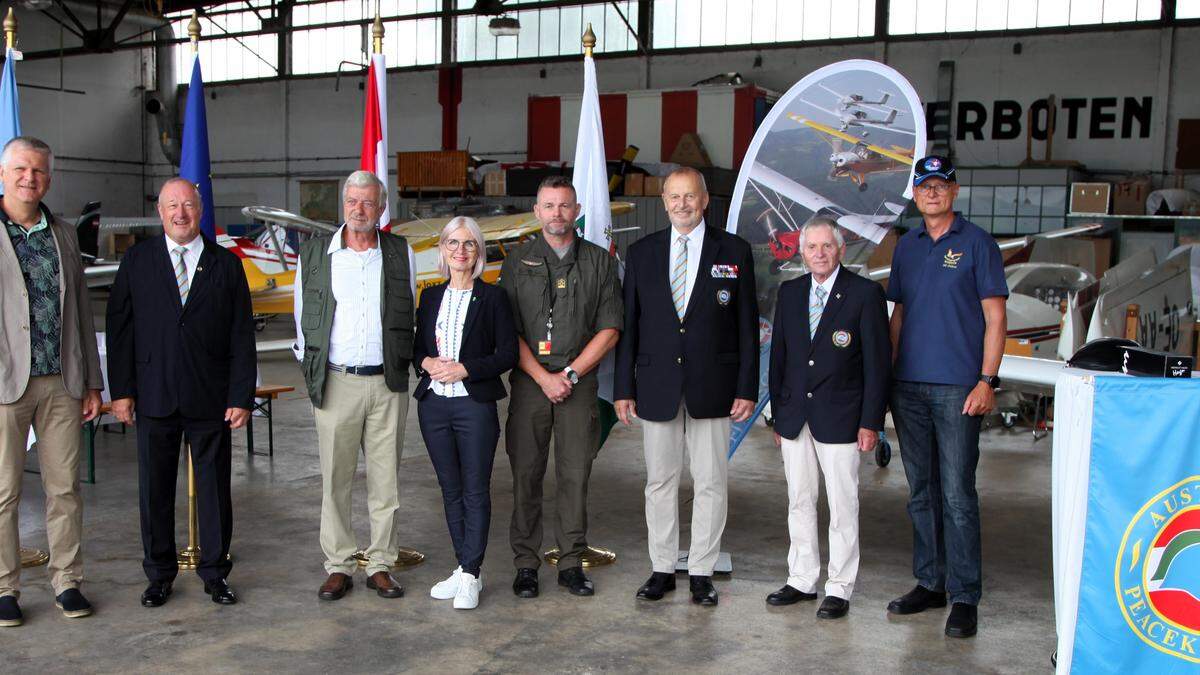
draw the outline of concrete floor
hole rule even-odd
[[[984,531],[984,592],[978,637],[966,641],[943,637],[946,610],[895,618],[885,612],[887,601],[911,588],[911,536],[905,507],[907,487],[898,455],[886,470],[865,461],[860,469],[862,565],[849,617],[835,623],[815,619],[816,602],[772,608],[763,599],[786,579],[786,494],[781,461],[767,431],[758,427],[735,456],[729,472],[730,509],[723,549],[733,554],[734,575],[716,580],[721,605],[708,609],[690,605],[684,576],[679,590],[656,604],[635,600],[634,592],[649,574],[642,495],[644,472],[640,428],[617,428],[599,455],[591,480],[591,541],[619,553],[617,564],[590,572],[598,591],[594,598],[574,598],[555,585],[553,567],[542,567],[542,596],[531,601],[514,598],[507,525],[511,509],[511,481],[502,439],[493,479],[493,519],[480,608],[472,612],[454,611],[448,602],[429,599],[428,590],[454,567],[435,475],[423,448],[412,405],[401,472],[401,542],[427,554],[425,564],[395,574],[407,590],[402,600],[380,599],[361,582],[339,603],[318,602],[316,591],[324,577],[318,540],[320,481],[315,434],[308,399],[296,392],[276,402],[276,456],[247,458],[244,433],[234,433],[233,491],[235,514],[231,583],[242,599],[235,607],[216,606],[203,594],[200,579],[182,572],[168,606],[147,610],[138,603],[144,585],[138,524],[135,436],[100,434],[96,443],[97,485],[84,485],[86,593],[98,610],[90,619],[67,620],[56,610],[44,566],[23,572],[24,627],[0,630],[0,671],[297,672],[592,672],[596,671],[721,672],[1048,672],[1055,642],[1052,592],[1048,439],[1034,444],[1028,432],[986,431],[978,477]],[[23,544],[45,547],[44,512],[39,476],[26,473],[20,512]],[[262,381],[303,387],[298,369],[286,354],[262,358]],[[355,520],[360,542],[366,542],[365,496],[360,468],[355,498]],[[690,487],[683,488],[681,538],[687,546]],[[178,512],[179,542],[186,542],[186,504],[181,496]],[[262,338],[284,337],[287,326],[271,325]],[[256,427],[256,448],[266,448],[265,423]]]

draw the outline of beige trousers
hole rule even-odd
[[[81,401],[67,393],[61,375],[30,377],[27,389],[20,399],[11,404],[0,404],[0,596],[9,595],[19,596],[19,577],[20,571],[18,510],[20,499],[28,433],[31,425],[38,437],[38,455],[45,498],[46,528],[50,551],[49,569],[55,594],[80,586],[83,576],[81,546],[82,502],[79,492],[78,470],[81,440]]]
[[[782,439],[782,452],[789,499],[788,526],[790,536],[788,585],[803,592],[814,593],[820,573],[817,510],[819,476],[823,474],[830,514],[828,578],[825,587],[825,595],[850,600],[859,566],[858,515],[858,471],[861,457],[856,444],[826,444],[815,441],[806,423],[796,440]]]
[[[357,549],[356,540],[351,524],[351,488],[357,467],[360,448],[365,456],[368,512],[370,524],[370,543],[366,551],[369,560],[366,573],[391,570],[398,556],[397,517],[399,508],[398,467],[402,452],[408,408],[408,392],[392,392],[387,387],[384,376],[361,376],[329,371],[326,378],[323,407],[314,409],[323,482],[320,541],[326,559],[325,566],[327,573],[339,572],[352,575],[358,566],[353,556]]]
[[[697,419],[690,416],[683,404],[673,420],[666,422],[642,421],[647,472],[645,500],[649,553],[654,572],[674,573],[679,550],[679,516],[678,489],[685,456],[688,460],[694,488],[688,568],[689,575],[711,576],[720,551],[720,544],[727,517],[727,472],[731,421],[729,417]]]

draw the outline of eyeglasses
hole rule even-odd
[[[352,198],[348,198],[344,200],[344,204],[347,208],[354,209],[356,206],[361,205],[368,210],[374,210],[378,205],[377,201],[369,200],[359,200]]]
[[[456,251],[461,245],[464,250],[469,253],[475,252],[478,247],[477,242],[473,240],[462,240],[448,239],[443,242],[448,251]]]
[[[950,191],[954,184],[949,182],[933,183],[925,182],[913,188],[918,192],[926,194],[936,192],[940,194],[944,194]]]

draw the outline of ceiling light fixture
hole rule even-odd
[[[489,31],[492,35],[497,37],[506,36],[517,36],[521,30],[521,25],[518,19],[506,16],[500,16],[490,20],[488,25]]]

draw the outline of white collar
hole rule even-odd
[[[672,243],[677,242],[679,237],[683,236],[687,238],[689,242],[699,242],[703,241],[703,237],[706,225],[704,219],[689,233],[685,235],[681,233],[672,226]]]
[[[813,277],[813,288],[820,287],[826,291],[826,295],[827,297],[832,294],[832,290],[833,286],[841,267],[840,263],[839,263],[824,282],[820,283],[816,283],[815,277]]]
[[[203,235],[199,234],[186,244],[180,244],[164,234],[165,243],[169,254],[173,254],[174,250],[181,246],[185,249],[187,253],[198,255],[202,252],[203,246]]]
[[[344,238],[343,236],[346,226],[344,222],[334,234],[327,250],[328,255],[344,249]],[[379,244],[375,247],[374,249],[379,250]]]

